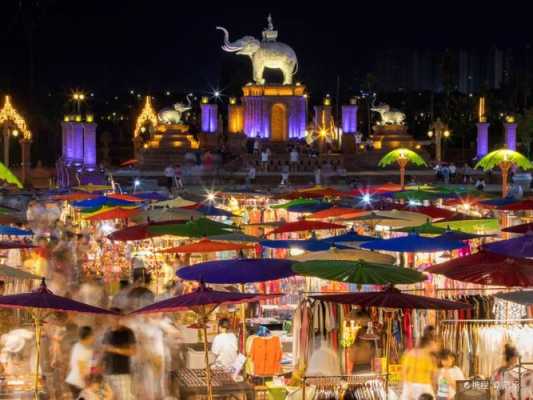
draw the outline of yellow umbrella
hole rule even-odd
[[[184,198],[178,196],[178,197],[168,200],[157,202],[152,204],[153,207],[159,207],[176,208],[180,208],[192,206],[198,203],[189,200],[183,199]]]
[[[379,216],[382,216],[395,219],[389,219],[378,222],[377,224],[381,225],[385,225],[394,228],[401,228],[411,226],[418,226],[423,224],[427,222],[427,215],[415,212],[408,211],[394,210],[389,211],[378,211],[375,213]]]
[[[326,251],[311,252],[301,255],[290,257],[290,259],[298,262],[326,260],[345,261],[351,261],[362,260],[369,263],[388,264],[394,264],[396,258],[390,255],[371,251],[356,249],[351,249],[341,250],[334,248]]]
[[[89,184],[87,185],[83,185],[75,187],[74,189],[91,193],[93,192],[108,191],[112,190],[112,186],[106,185],[97,185]]]

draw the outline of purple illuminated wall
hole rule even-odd
[[[201,128],[202,132],[211,133],[216,133],[218,126],[218,106],[215,104],[201,104]]]
[[[84,123],[83,126],[83,163],[88,169],[92,169],[96,167],[96,124],[92,123]]]
[[[488,153],[488,129],[490,125],[489,123],[477,123],[477,157],[480,158]]]
[[[505,142],[508,149],[516,151],[516,136],[517,124],[515,123],[504,123],[505,131]]]
[[[342,108],[342,129],[344,133],[357,133],[357,115],[358,105],[343,105]]]
[[[325,106],[321,105],[319,106],[315,106],[314,109],[314,123],[316,127],[318,127],[324,125],[327,127],[329,127],[331,123],[332,117],[332,110],[331,106]]]
[[[285,105],[287,111],[288,119],[287,123],[288,135],[289,139],[300,139],[305,137],[307,113],[307,99],[303,96],[244,96],[242,100],[244,108],[244,132],[249,137],[270,138],[271,128],[271,111],[274,104],[280,103]]]

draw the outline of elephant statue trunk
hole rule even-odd
[[[237,47],[231,44],[229,40],[229,34],[228,30],[222,27],[217,26],[216,29],[221,30],[224,32],[224,44],[222,47],[223,50],[227,52],[236,52],[240,50],[240,47]]]

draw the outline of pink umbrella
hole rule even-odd
[[[64,297],[55,295],[47,288],[44,277],[39,288],[31,292],[4,296],[0,296],[0,307],[7,308],[26,309],[31,312],[35,324],[36,344],[36,362],[35,369],[34,398],[38,399],[40,353],[41,331],[42,325],[45,319],[48,314],[45,312],[52,312],[57,311],[109,315],[115,315],[112,311],[96,307]]]

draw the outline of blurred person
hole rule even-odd
[[[290,170],[288,163],[286,163],[282,166],[281,173],[281,180],[280,184],[281,186],[288,185],[289,183],[289,168]]]
[[[174,167],[172,165],[168,165],[164,170],[164,174],[166,178],[166,185],[167,189],[171,194],[173,187],[174,183],[175,175],[176,172]]]
[[[91,327],[87,326],[83,326],[79,331],[79,340],[72,348],[70,356],[69,371],[65,381],[68,385],[73,395],[73,398],[77,398],[86,385],[86,380],[90,374],[94,351],[93,348],[95,338]]]
[[[497,370],[493,372],[491,379],[496,388],[496,399],[501,400],[516,399],[516,383],[519,379],[519,371],[515,368],[519,362],[521,356],[515,346],[507,343],[504,347],[503,356],[503,363]]]
[[[105,383],[102,375],[98,373],[91,373],[87,379],[86,387],[84,388],[76,399],[79,400],[112,400],[116,399],[111,388],[109,384]]]
[[[439,355],[439,359],[441,366],[438,371],[437,376],[437,394],[436,396],[437,400],[453,400],[455,397],[457,385],[457,381],[465,379],[463,372],[456,364],[456,355],[448,349],[443,349]]]
[[[221,318],[218,325],[219,329],[219,333],[215,337],[212,343],[211,350],[215,357],[215,362],[216,366],[225,370],[230,370],[238,356],[238,340],[235,334],[229,331],[230,327],[230,321],[226,318]]]

